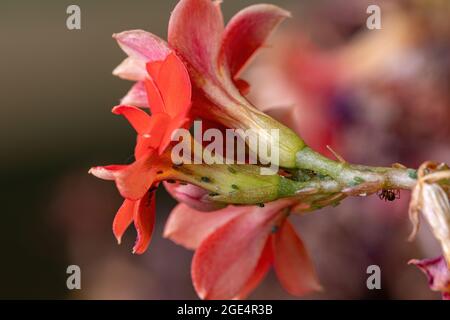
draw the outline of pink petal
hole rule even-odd
[[[280,282],[287,292],[296,296],[301,296],[315,290],[322,289],[319,283],[313,266],[305,247],[290,223],[286,220],[281,227],[272,238],[274,259],[274,265],[277,276]]]
[[[226,204],[219,203],[208,199],[209,191],[191,184],[171,183],[164,182],[164,185],[169,194],[179,202],[183,203],[187,205],[191,208],[200,211],[205,212],[214,211],[223,208]]]
[[[121,239],[124,233],[128,227],[133,221],[134,212],[134,208],[137,201],[124,200],[123,204],[119,209],[114,219],[113,224],[113,232],[119,244],[121,243]]]
[[[117,41],[119,45],[128,56],[136,60],[140,60],[146,63],[152,61],[164,60],[170,51],[165,41],[150,33],[142,30],[131,30],[112,35]]]
[[[137,133],[142,134],[147,133],[151,122],[151,118],[149,114],[144,111],[143,110],[133,106],[120,105],[113,108],[112,110],[113,114],[122,115],[126,118],[136,131]]]
[[[443,295],[443,299],[448,299],[450,292],[450,270],[443,256],[442,256],[432,259],[417,260],[415,259],[408,262],[409,264],[413,264],[417,266],[427,276],[430,288],[434,291],[440,291]]]
[[[193,250],[197,248],[201,242],[219,228],[234,218],[248,211],[248,209],[243,207],[236,207],[230,206],[226,208],[212,212],[202,212],[194,209],[183,203],[181,203],[174,208],[171,213],[166,224],[164,232],[164,237],[168,238],[180,245]]]
[[[290,13],[276,6],[267,4],[259,4],[248,7],[237,14],[231,19],[226,28],[221,51],[221,57],[228,66],[233,77],[237,76],[249,60],[258,49],[263,46],[267,38],[282,21],[284,19],[290,16]]]
[[[236,217],[207,237],[196,250],[193,260],[191,269],[194,286],[198,295],[203,299],[231,299],[238,296],[246,287],[254,273],[272,228],[275,219],[279,214],[281,209],[286,205],[285,201],[278,201],[266,205],[264,208],[252,207],[247,207],[249,211]]]
[[[172,13],[169,23],[168,38],[169,43],[175,50],[179,54],[199,73],[197,76],[202,76],[207,75],[215,77],[217,73],[217,59],[224,27],[222,14],[220,8],[220,2],[208,0],[180,0]]]
[[[140,107],[146,107],[148,108],[149,106],[146,89],[145,85],[143,81],[138,81],[140,82],[135,83],[126,95],[122,98],[121,103],[121,104],[126,105],[132,105]]]
[[[154,192],[150,192],[145,195],[142,199],[138,200],[135,206],[134,215],[134,223],[137,233],[137,237],[136,242],[133,248],[133,254],[141,254],[145,252],[151,240],[152,235],[155,222],[155,196]]]
[[[134,81],[142,81],[147,77],[147,73],[145,67],[145,62],[142,60],[135,59],[128,57],[118,66],[113,70],[113,75],[117,76],[122,79]]]
[[[262,253],[259,261],[252,275],[244,287],[239,294],[239,295],[234,298],[240,300],[244,299],[259,285],[266,275],[269,270],[272,263],[272,245],[270,240],[268,240]]]

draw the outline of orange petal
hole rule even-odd
[[[113,114],[122,115],[126,118],[136,131],[137,133],[142,134],[147,133],[151,123],[151,119],[150,115],[141,109],[137,108],[138,107],[130,106],[120,105],[113,108],[112,110]]]
[[[160,150],[164,151],[168,144],[165,140],[166,133],[168,126],[168,122],[170,128],[171,121],[168,115],[164,113],[158,113],[153,115],[152,115],[148,126],[145,133],[138,135],[137,142],[135,149],[135,158],[139,159],[144,156],[149,152],[160,149]],[[170,136],[169,138],[169,144],[170,142]]]
[[[125,198],[131,200],[138,200],[142,198],[153,184],[156,174],[157,168],[152,160],[155,154],[154,152],[150,152],[137,160],[132,164],[127,166],[126,168],[115,173],[115,181],[120,194]]]
[[[145,195],[142,199],[138,200],[135,206],[134,215],[134,223],[137,233],[137,237],[136,242],[133,248],[133,254],[141,254],[145,252],[148,247],[150,243],[154,227],[155,221],[155,196],[154,192],[150,192]]]
[[[180,245],[193,250],[197,248],[203,240],[219,228],[234,218],[248,210],[247,208],[230,206],[223,209],[211,212],[202,212],[194,209],[183,203],[177,205],[172,211],[167,221],[164,231],[164,237],[168,238]]]
[[[124,200],[123,204],[119,209],[114,219],[113,224],[113,232],[119,244],[121,243],[121,239],[124,233],[128,227],[133,221],[135,202],[136,201]]]
[[[165,112],[173,118],[179,116],[185,116],[191,105],[191,85],[189,75],[183,62],[173,53],[170,53],[166,59],[160,67],[156,82],[164,102]]]
[[[267,4],[259,4],[248,7],[241,11],[232,18],[226,27],[221,52],[221,59],[223,59],[223,63],[227,63],[232,77],[236,77],[256,51],[263,45],[268,37],[285,17],[290,17],[290,13],[276,6]]]
[[[162,113],[166,112],[163,99],[162,98],[161,93],[155,82],[156,81],[152,78],[148,78],[144,80],[144,82],[145,88],[148,105],[153,115],[158,113]]]
[[[280,282],[286,291],[295,296],[301,296],[315,290],[321,289],[313,266],[305,247],[290,223],[286,220],[281,227],[272,238],[275,271]]]

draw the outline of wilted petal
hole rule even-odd
[[[122,79],[134,81],[140,81],[144,80],[147,76],[145,66],[145,62],[142,60],[135,59],[128,57],[118,66],[113,70],[113,75],[117,76]]]
[[[437,258],[431,259],[417,260],[413,260],[409,261],[409,264],[413,264],[417,266],[427,276],[430,288],[434,291],[440,291],[443,295],[443,299],[448,299],[450,294],[450,271],[443,256]]]
[[[266,205],[264,208],[248,207],[249,212],[240,215],[218,229],[204,240],[195,252],[192,264],[192,275],[194,286],[199,296],[203,299],[231,299],[237,297],[246,287],[254,272],[273,226],[273,221],[279,214],[281,209],[286,205],[286,201],[278,201]]]
[[[137,81],[132,87],[125,96],[121,99],[121,104],[126,105],[132,105],[140,107],[149,107],[147,93],[145,85],[143,81]]]
[[[172,211],[166,224],[164,232],[164,237],[171,239],[172,241],[189,249],[196,249],[202,241],[219,228],[234,218],[248,210],[248,209],[241,207],[235,207],[231,206],[214,212],[202,212],[194,209],[183,203],[176,206]]]
[[[293,295],[301,296],[315,290],[320,290],[321,288],[319,283],[313,266],[305,247],[292,226],[289,221],[285,221],[281,227],[272,238],[275,271],[280,282],[287,292]]]
[[[147,249],[151,239],[155,222],[155,194],[151,192],[145,195],[142,199],[138,200],[135,205],[134,212],[134,223],[137,233],[137,237],[136,242],[133,248],[133,253],[138,254],[142,254]]]
[[[117,41],[119,45],[128,56],[136,60],[140,60],[146,63],[152,61],[164,60],[171,50],[168,47],[165,41],[150,33],[142,30],[131,30],[112,35]]]
[[[122,205],[117,212],[113,222],[113,232],[119,244],[121,243],[122,236],[128,227],[133,221],[134,212],[134,208],[137,201],[124,200]]]
[[[222,14],[220,8],[220,2],[208,0],[180,0],[172,13],[169,24],[168,39],[171,46],[199,73],[198,76],[208,75],[214,77],[217,75],[217,59],[224,27]]]
[[[283,19],[290,16],[290,13],[276,6],[267,4],[258,4],[246,8],[234,16],[227,25],[224,36],[221,52],[221,56],[222,62],[227,64],[233,77],[237,76],[249,60],[258,49],[263,46],[266,40]]]
[[[224,204],[212,201],[208,197],[210,192],[204,189],[191,184],[169,183],[164,182],[164,185],[169,194],[179,202],[183,203],[196,210],[205,212],[210,211],[214,211],[223,208]]]

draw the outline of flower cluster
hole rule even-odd
[[[448,213],[441,203],[448,203],[447,195],[443,196],[439,181],[447,177],[441,177],[429,188],[422,176],[417,180],[416,171],[399,166],[387,168],[352,165],[335,153],[338,161],[328,159],[309,148],[300,136],[250,103],[246,96],[251,86],[239,76],[254,54],[265,45],[267,38],[290,13],[272,5],[255,5],[242,10],[224,25],[219,1],[203,0],[180,0],[172,13],[169,24],[167,42],[152,34],[141,30],[126,31],[113,36],[128,57],[112,72],[118,77],[136,82],[112,113],[125,117],[136,131],[137,140],[134,152],[135,161],[128,165],[111,165],[91,168],[90,173],[102,179],[114,180],[124,200],[113,221],[113,231],[119,243],[128,226],[133,222],[137,232],[137,240],[132,252],[140,255],[148,248],[155,223],[155,191],[161,181],[172,196],[181,203],[172,211],[165,229],[164,236],[195,252],[192,264],[192,280],[198,295],[204,299],[241,299],[249,295],[263,279],[272,265],[281,284],[292,295],[300,296],[321,288],[305,246],[288,219],[289,215],[312,211],[330,205],[337,205],[348,196],[361,196],[388,189],[414,189],[416,194],[411,216],[415,219],[420,210],[428,217],[434,216],[427,201],[439,192],[440,202],[437,206]],[[247,130],[276,129],[279,136],[277,148],[280,170],[271,176],[261,175],[259,170],[266,163],[221,164],[217,165],[173,163],[171,156],[174,149],[174,135],[178,129],[189,129],[194,119],[200,119],[212,127],[221,130],[228,128]],[[443,244],[448,245],[448,233],[443,232],[448,219],[443,222],[437,217],[429,222],[434,225]],[[263,144],[269,145],[273,138],[268,134],[263,137]],[[203,146],[197,141],[193,141],[189,152]],[[254,144],[247,143],[246,152],[256,152]],[[425,270],[428,264],[416,263]],[[438,269],[448,271],[440,263]]]

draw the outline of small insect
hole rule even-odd
[[[400,190],[396,189],[383,189],[376,193],[381,200],[389,201],[393,201],[397,199],[400,199]]]

